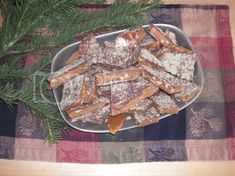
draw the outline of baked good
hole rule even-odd
[[[96,81],[97,86],[103,86],[112,84],[116,83],[129,81],[134,80],[140,77],[142,74],[143,69],[139,68],[128,68],[130,69],[125,69],[109,72],[98,73],[95,75]]]
[[[165,53],[161,55],[161,63],[162,65],[165,69],[168,72],[179,77],[179,78],[184,79],[188,81],[192,81],[193,79],[194,71],[194,67],[196,60],[196,54],[179,53],[171,52],[165,52]]]
[[[110,111],[110,105],[108,104],[104,106],[102,106],[99,110],[98,108],[93,111],[88,112],[84,113],[83,114],[83,115],[74,116],[74,118],[71,118],[71,122],[75,122],[79,120],[83,122],[84,124],[84,122],[88,122],[90,123],[99,125],[105,122],[107,119],[109,115]]]
[[[179,109],[179,108],[173,99],[167,94],[162,91],[161,91],[156,94],[150,97],[150,98],[156,105],[158,109],[160,114],[164,114],[168,113],[170,114],[174,114],[178,113]]]
[[[170,30],[166,29],[164,33],[166,37],[167,36],[174,44],[174,45],[178,45],[178,44],[175,33],[171,32]]]
[[[160,49],[161,46],[159,41],[152,41],[154,42],[145,43],[141,45],[141,48],[143,48],[151,52],[155,51],[159,49]]]
[[[122,113],[124,114],[119,114],[115,116],[109,116],[107,121],[107,125],[110,132],[110,133],[114,134],[118,132],[119,130],[123,125],[125,121],[128,117],[132,115],[133,114]]]
[[[174,81],[175,78],[176,77],[164,71],[159,70],[155,69],[152,68],[145,65],[141,65],[141,67],[145,70],[145,74],[144,72],[143,76],[154,84],[158,86],[159,86],[160,90],[161,89],[169,94],[171,94],[178,93],[182,91],[182,87],[180,82],[179,84],[177,81]]]
[[[140,127],[144,127],[148,125],[150,125],[154,123],[157,123],[159,120],[160,115],[155,107],[150,107],[147,111],[140,113],[135,113],[134,118],[136,124]]]
[[[143,78],[139,78],[139,79],[132,81],[120,83],[112,85],[111,86],[111,115],[115,115],[128,112],[130,108],[131,108],[141,101],[157,92],[159,89],[158,87],[150,83],[146,80]]]
[[[85,72],[89,69],[90,65],[83,59],[79,59],[78,61],[73,64],[66,65],[66,66],[55,72],[50,75],[47,79],[48,83],[49,83],[49,87],[50,89],[54,89],[64,84],[66,81],[71,79]]]
[[[175,45],[173,41],[166,35],[164,33],[160,28],[156,27],[153,25],[152,24],[149,28],[149,31],[150,35],[151,35],[165,47],[168,48],[173,48]]]
[[[85,76],[84,75],[80,75],[66,82],[65,83],[63,89],[62,100],[61,98],[60,106],[62,110],[66,111],[74,107],[80,106],[83,102],[84,96],[82,95],[86,92],[85,88],[84,83]]]
[[[188,82],[183,80],[182,82],[181,80],[182,85],[181,83],[182,87],[182,91],[178,93],[174,94],[174,97],[179,101],[185,102],[185,103],[189,101],[199,92],[200,88],[199,86],[194,83]]]
[[[90,123],[99,125],[106,122],[109,130],[113,135],[122,127],[127,117],[131,117],[137,125],[141,127],[158,122],[161,114],[174,114],[179,112],[178,101],[185,103],[191,100],[199,90],[199,86],[194,83],[194,66],[197,58],[194,52],[178,44],[176,36],[173,32],[167,30],[163,32],[161,29],[152,25],[147,34],[144,28],[140,28],[134,31],[126,30],[117,36],[115,40],[111,41],[98,42],[95,37],[91,35],[83,40],[80,44],[78,49],[68,58],[66,66],[48,77],[49,87],[54,89],[63,84],[63,94],[60,104],[60,108],[67,113],[72,123]]]
[[[76,51],[70,56],[66,62],[66,64],[72,64],[76,62],[76,61],[82,57],[82,55],[78,49],[77,51]]]
[[[97,123],[103,122],[107,117],[101,117],[101,115],[105,115],[107,112],[109,115],[110,107],[110,100],[104,97],[96,97],[96,98],[93,104],[82,106],[84,107],[75,108],[71,109],[68,111],[67,112],[69,116],[73,122],[78,120],[87,121]],[[97,119],[95,118],[97,115]]]

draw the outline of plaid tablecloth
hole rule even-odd
[[[0,158],[4,158],[18,160],[33,160],[57,162],[100,163],[115,163],[138,162],[165,161],[200,160],[235,160],[235,69],[234,60],[232,50],[233,48],[229,20],[229,7],[221,5],[217,6],[213,5],[204,6],[200,5],[167,5],[159,10],[154,10],[148,13],[146,23],[166,23],[175,25],[182,29],[190,38],[196,50],[199,55],[204,69],[205,83],[203,90],[199,98],[191,105],[177,114],[160,121],[159,123],[143,128],[137,128],[117,133],[117,135],[89,133],[73,130],[63,135],[63,139],[56,144],[50,145],[44,141],[41,129],[40,122],[36,120],[26,111],[20,106],[15,106],[11,112],[4,103],[0,103]],[[33,62],[33,58],[29,57],[27,61],[29,63]]]

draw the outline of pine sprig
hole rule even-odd
[[[43,129],[44,135],[47,139],[48,141],[52,142],[56,142],[60,137],[61,132],[66,126],[65,122],[60,117],[60,115],[58,109],[53,105],[49,104],[44,100],[40,98],[37,97],[37,89],[40,85],[28,85],[24,88],[20,90],[16,89],[13,84],[8,83],[4,86],[0,86],[0,100],[4,101],[10,108],[13,104],[17,104],[20,102],[36,117],[40,119],[43,123]]]
[[[5,64],[0,65],[0,81],[2,82],[6,82],[11,80],[15,81],[15,80],[19,81],[27,76],[28,76],[28,71],[24,69],[21,68],[21,60],[19,59],[12,59],[12,57],[8,59]]]
[[[4,3],[4,7],[11,11],[5,11],[5,17],[2,29],[3,33],[0,33],[5,35],[0,35],[0,45],[2,56],[6,55],[8,50],[9,50],[18,42],[28,33],[33,32],[37,28],[45,24],[45,19],[49,19],[50,17],[55,15],[59,16],[69,13],[71,10],[73,5],[71,4],[69,0],[36,0],[38,1],[32,0],[23,0],[19,1],[16,1],[16,6],[13,6],[13,4],[8,2],[8,1]]]
[[[34,117],[38,118],[42,121],[45,138],[50,142],[56,142],[60,137],[61,131],[66,127],[65,123],[60,116],[58,109],[55,105],[49,103],[44,99],[53,100],[52,92],[47,90],[47,84],[45,81],[45,75],[50,72],[51,56],[58,50],[56,46],[74,42],[76,36],[81,35],[101,29],[105,28],[136,27],[142,25],[144,21],[142,13],[148,9],[157,8],[161,5],[161,0],[153,0],[149,3],[144,2],[132,3],[123,0],[119,0],[113,4],[108,6],[103,12],[87,13],[79,8],[84,4],[104,3],[104,0],[92,0],[90,1],[84,0],[16,0],[12,1],[6,0],[1,0],[1,11],[4,17],[4,22],[0,32],[0,101],[6,102],[11,108],[13,104],[22,103],[32,113]],[[24,69],[22,65],[22,60],[29,52],[34,53],[40,53],[45,50],[50,51],[51,55],[47,55],[30,69]],[[47,31],[41,33],[42,29]],[[42,72],[44,74],[37,74]],[[42,94],[45,96],[43,99]]]

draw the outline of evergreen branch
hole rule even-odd
[[[48,47],[56,53],[57,48],[51,48],[62,44],[71,43],[76,35],[80,35],[107,27],[135,27],[143,24],[143,17],[141,13],[152,8],[157,8],[161,5],[161,0],[153,0],[150,4],[140,3],[131,3],[123,1],[118,1],[107,8],[102,12],[93,13],[87,14],[79,9],[73,9],[73,2],[81,8],[83,4],[103,3],[103,0],[93,0],[89,1],[85,0],[23,0],[6,1],[2,0],[4,16],[4,22],[0,32],[0,59],[5,59],[0,66],[0,101],[6,102],[10,107],[14,104],[23,103],[26,108],[31,111],[36,118],[40,118],[43,123],[43,128],[46,138],[51,142],[55,142],[59,139],[61,131],[65,126],[65,122],[61,119],[57,107],[46,102],[40,96],[41,91],[49,100],[53,97],[51,92],[47,90],[47,85],[45,81],[40,85],[44,78],[40,77],[32,85],[32,80],[36,79],[33,75],[39,71],[49,72],[49,66],[52,60],[47,57],[41,60],[31,69],[22,69],[21,60],[28,52],[38,52]],[[47,27],[52,31],[53,36],[41,35],[38,30]],[[23,87],[19,88],[20,81],[24,81]],[[23,80],[27,79],[27,82]]]
[[[45,17],[48,15],[58,14],[58,13],[70,11],[72,7],[72,4],[68,1],[70,0],[40,0],[36,1],[32,0],[22,0],[21,5],[16,11],[19,11],[19,19],[9,14],[5,20],[7,24],[11,20],[16,20],[17,22],[15,25],[14,34],[13,34],[9,36],[8,35],[9,41],[4,40],[4,45],[2,45],[2,52],[6,52],[7,51],[14,45],[18,42],[28,33],[34,29],[41,26],[42,24],[41,22],[43,17]],[[11,7],[8,3],[8,8],[12,8]],[[14,19],[9,19],[12,18]]]
[[[119,1],[109,6],[105,12],[94,13],[90,14],[86,14],[80,11],[70,11],[62,16],[62,17],[57,15],[57,13],[52,14],[48,17],[49,21],[45,21],[50,24],[49,27],[55,30],[54,32],[58,34],[55,39],[49,40],[40,36],[34,35],[33,40],[36,42],[31,42],[30,47],[23,45],[25,44],[15,43],[15,42],[21,40],[24,35],[32,28],[37,29],[38,26],[33,25],[36,21],[40,19],[40,16],[33,21],[29,24],[20,22],[21,24],[18,23],[17,28],[20,27],[24,29],[22,25],[29,26],[22,33],[17,35],[19,39],[9,42],[12,50],[6,51],[2,51],[1,58],[11,54],[23,54],[29,52],[34,52],[42,49],[45,47],[52,47],[56,46],[60,44],[64,44],[72,41],[73,37],[78,34],[80,35],[97,30],[101,28],[108,27],[127,27],[129,26],[134,27],[143,24],[143,21],[140,13],[146,10],[160,7],[161,1],[159,0],[154,0],[151,4],[139,3],[130,3]],[[48,9],[41,12],[41,17],[45,12],[45,15],[50,8],[46,8]],[[60,2],[61,4],[65,3],[66,6],[66,0]],[[59,4],[54,4],[54,8]],[[41,26],[45,26],[45,22],[44,23],[44,25],[42,23]],[[58,3],[57,0],[52,0]],[[6,45],[4,49],[8,48]],[[16,45],[16,47],[12,46]],[[26,20],[29,21],[29,19]]]
[[[30,85],[25,86],[25,88],[19,91],[19,90],[15,88],[12,84],[7,83],[5,86],[0,86],[0,100],[6,102],[10,108],[13,104],[17,104],[18,102],[22,102],[26,108],[27,107],[37,118],[40,118],[43,122],[44,126],[43,130],[48,141],[53,143],[57,141],[60,137],[61,130],[65,127],[66,127],[65,123],[60,116],[57,107],[54,106],[49,104],[43,100],[39,99],[40,98],[35,97],[34,87]]]
[[[5,64],[0,65],[0,81],[5,82],[9,81],[10,80],[16,80],[21,81],[24,77],[28,76],[28,71],[21,68],[21,64],[20,60],[16,57],[15,59],[9,58],[6,62]]]
[[[49,67],[52,61],[49,57],[45,57],[36,63],[31,69],[27,69],[21,68],[20,61],[19,59],[8,59],[9,63],[8,63],[1,65],[0,66],[0,81],[5,82],[9,81],[10,80],[14,80],[18,82],[23,80],[24,79],[31,79],[32,81],[33,74],[36,72],[43,71],[47,73],[49,72]]]
[[[84,19],[74,18],[79,20],[75,21],[71,20],[62,20],[61,22],[63,23],[66,29],[61,29],[58,33],[58,37],[53,40],[50,41],[49,46],[55,46],[59,43],[63,43],[64,44],[71,42],[74,37],[78,34],[81,35],[98,30],[102,28],[112,27],[110,28],[119,27],[134,27],[142,25],[144,23],[143,16],[139,13],[153,8],[157,8],[160,6],[161,2],[160,0],[154,0],[153,2],[149,4],[141,3],[135,3],[119,2],[119,1],[111,5],[107,8],[105,12],[91,13],[84,17]],[[71,26],[68,28],[65,26]]]
[[[99,4],[103,4],[107,1],[103,0],[72,0],[72,3],[76,5],[82,5],[95,4],[95,5]]]

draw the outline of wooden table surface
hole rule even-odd
[[[235,161],[196,162],[155,162],[149,163],[127,164],[114,164],[110,165],[94,164],[73,164],[41,162],[24,161],[6,160],[0,159],[0,176],[50,176],[54,175],[58,176],[63,175],[69,176],[78,175],[87,175],[91,176],[96,175],[154,175],[159,176],[157,175],[165,176],[163,175],[180,176],[234,176],[235,174]],[[235,1],[233,0],[170,0],[165,0],[165,3],[176,4],[225,4],[230,6],[230,18],[233,41],[235,47]],[[112,0],[108,1],[112,3]]]

